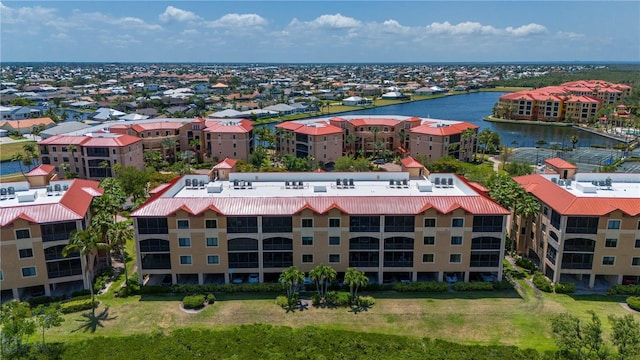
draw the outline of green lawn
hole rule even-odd
[[[23,146],[28,143],[37,144],[33,141],[24,140],[26,141],[15,142],[3,144],[0,144],[0,161],[6,161],[11,160],[14,154],[24,151]]]

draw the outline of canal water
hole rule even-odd
[[[599,145],[608,147],[617,144],[615,140],[569,127],[541,126],[523,124],[495,123],[482,120],[486,116],[490,114],[492,108],[500,96],[506,93],[496,92],[477,92],[465,94],[412,102],[348,112],[337,115],[400,115],[437,118],[435,119],[458,120],[465,121],[479,126],[480,130],[487,128],[498,133],[503,144],[512,147],[534,147],[538,140],[543,139],[549,144],[556,143],[561,146],[569,146],[571,135],[575,135],[579,138],[578,147],[588,147],[594,145]],[[0,174],[20,173],[20,166],[14,162],[2,162],[0,166]],[[70,113],[66,121],[74,121],[75,113]],[[264,125],[272,128],[275,124]]]

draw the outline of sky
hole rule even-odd
[[[472,62],[539,62],[610,61],[640,62],[640,1],[364,1],[241,1],[34,1],[4,1],[0,2],[0,61],[125,62],[289,63]]]

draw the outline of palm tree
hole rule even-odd
[[[374,148],[374,154],[377,159],[379,151],[379,150],[383,149],[385,145],[385,143],[379,140],[378,140],[373,143]]]
[[[68,244],[63,248],[62,253],[63,257],[67,257],[70,253],[79,252],[84,258],[84,271],[91,295],[92,305],[92,316],[95,317],[95,301],[93,285],[93,259],[98,250],[107,249],[109,248],[108,243],[102,242],[98,235],[100,233],[94,229],[91,226],[85,230],[73,231],[70,235]]]
[[[173,158],[175,154],[176,140],[173,138],[166,138],[164,139],[163,139],[161,144],[164,152],[165,159],[171,159],[173,160]],[[169,153],[171,153],[171,157],[169,157]],[[169,161],[172,163],[173,163],[173,161]]]
[[[200,140],[196,138],[189,140],[189,145],[193,150],[196,154],[198,159],[198,162],[200,162],[200,150],[199,152],[201,145]]]
[[[491,131],[488,129],[483,129],[478,135],[478,139],[481,145],[482,143],[483,147],[482,156],[482,161],[485,161],[484,156],[488,147],[491,135]]]
[[[399,138],[400,142],[400,146],[401,148],[405,148],[405,142],[407,135],[404,129],[402,129],[395,135]],[[405,150],[407,150],[406,148]]]
[[[374,156],[375,154],[375,144],[377,140],[377,134],[380,130],[378,126],[373,126],[371,130],[371,131],[373,134],[373,138],[374,152]]]
[[[23,163],[25,159],[25,154],[20,152],[21,153],[15,153],[12,157],[11,161],[14,162],[18,162],[20,169],[21,172],[24,178],[24,176]]]
[[[128,219],[124,221],[117,222],[108,230],[107,235],[110,244],[117,249],[122,260],[124,266],[125,282],[125,286],[128,286],[128,273],[126,261],[126,255],[125,248],[127,241],[134,239],[134,232],[131,226],[131,221],[132,220]]]
[[[521,220],[521,227],[531,229],[534,218],[540,211],[540,203],[532,196],[528,194],[523,190],[519,191],[520,195],[516,201],[515,207],[514,211],[515,215],[519,216]],[[522,242],[525,244],[528,242],[524,241]],[[523,247],[523,252],[527,253],[526,252]]]
[[[303,282],[305,277],[303,272],[299,271],[295,266],[291,266],[282,272],[279,278],[279,282],[285,287],[288,300],[290,308],[292,306],[295,298],[297,288],[299,284]]]
[[[364,272],[356,270],[355,268],[348,268],[344,278],[344,283],[349,285],[350,289],[350,293],[351,301],[354,302],[357,300],[357,292],[359,287],[363,287],[367,285],[368,281],[368,277],[365,276]]]
[[[328,289],[329,283],[336,279],[337,274],[335,270],[329,266],[321,264],[312,269],[309,274],[311,278],[315,283],[320,301],[326,301],[326,296]]]
[[[345,141],[347,143],[349,151],[350,154],[354,153],[354,147],[355,141],[356,139],[354,135],[350,134],[346,136]]]
[[[471,128],[467,128],[462,132],[461,137],[465,142],[464,141],[465,147],[464,145],[465,151],[465,156],[467,151],[469,148],[468,143],[467,145],[467,140],[469,140],[471,147],[471,151],[474,156],[474,162],[475,160],[475,151],[476,149],[474,145],[474,139],[476,135],[476,131],[475,130]],[[465,157],[465,161],[469,161],[469,160],[468,156],[466,156]]]
[[[572,144],[573,149],[575,149],[577,142],[578,144],[579,139],[577,135],[571,135],[570,140]]]

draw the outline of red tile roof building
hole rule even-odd
[[[186,175],[157,190],[148,201],[132,213],[135,223],[139,275],[160,278],[170,274],[174,282],[192,279],[200,283],[246,281],[249,274],[259,274],[260,281],[276,281],[281,271],[293,264],[305,272],[322,263],[331,265],[342,276],[348,267],[355,267],[366,272],[370,279],[377,282],[405,279],[415,281],[443,281],[445,273],[452,272],[465,281],[479,277],[481,272],[489,272],[501,279],[506,216],[509,212],[483,194],[479,193],[462,178],[452,174],[432,174],[428,177],[412,178],[405,172],[344,173],[327,172],[306,173],[231,173],[228,181],[214,180],[205,175]]]
[[[38,294],[58,296],[88,287],[84,273],[84,260],[77,254],[71,254],[67,257],[62,257],[61,251],[68,242],[70,233],[75,230],[83,230],[90,219],[90,206],[94,197],[102,195],[102,189],[98,188],[98,182],[87,180],[76,179],[72,180],[51,181],[46,187],[31,187],[27,181],[0,184],[0,252],[1,292],[2,302],[11,299],[21,299]],[[43,165],[30,173],[30,176],[47,176],[40,174],[47,165]]]
[[[640,283],[640,174],[604,173],[577,173],[573,179],[563,179],[557,175],[543,175],[539,174],[516,177],[516,181],[541,204],[541,211],[535,218],[531,227],[518,232],[524,234],[519,241],[519,251],[538,260],[542,271],[554,282],[573,282],[584,278],[590,288],[605,282],[609,285],[627,283]]]

